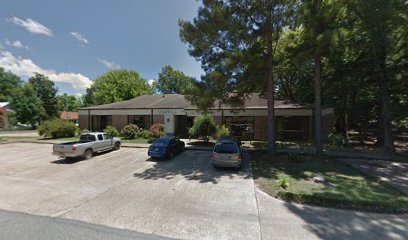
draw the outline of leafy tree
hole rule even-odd
[[[81,103],[79,99],[72,95],[64,94],[62,95],[57,96],[57,107],[58,111],[63,112],[61,111],[77,112],[80,107]]]
[[[266,93],[268,101],[268,152],[274,154],[276,150],[275,143],[276,138],[274,128],[275,124],[274,103],[275,82],[274,71],[276,46],[283,30],[291,25],[294,19],[292,4],[297,2],[281,1],[225,0],[227,1],[203,1],[203,6],[198,10],[198,15],[192,22],[180,21],[180,36],[183,41],[189,43],[190,48],[189,53],[202,63],[202,67],[206,73],[201,83],[197,84],[201,89],[196,91],[203,94],[205,101],[201,101],[200,97],[192,98],[193,102],[198,99],[200,105],[212,105],[214,98],[235,106],[240,106],[247,95],[254,92]]]
[[[157,82],[154,83],[154,88],[155,88],[160,92],[164,94],[184,94],[192,87],[192,83],[196,80],[195,79],[186,75],[182,72],[178,70],[173,69],[171,66],[167,65],[162,68],[161,73],[159,73],[159,77],[157,81]]]
[[[28,82],[32,87],[36,94],[41,100],[43,105],[44,110],[45,110],[47,115],[47,119],[52,119],[50,118],[58,117],[57,101],[57,97],[56,97],[58,90],[55,86],[54,82],[49,79],[48,77],[41,74],[36,73],[33,77],[29,78]]]
[[[201,137],[205,141],[209,142],[209,136],[213,135],[217,130],[216,124],[213,118],[209,115],[201,115],[196,117],[195,116],[193,125],[189,130],[189,134],[194,137]]]
[[[22,82],[20,78],[14,74],[10,72],[5,71],[1,66],[0,69],[0,102],[7,102],[11,101],[12,97],[11,96],[14,91],[19,87],[21,86]]]
[[[24,84],[22,87],[17,89],[13,95],[12,99],[11,104],[13,111],[13,118],[18,122],[24,124],[29,124],[34,127],[34,126],[47,118],[47,114],[43,106],[43,103],[39,97],[38,97],[36,92],[31,84]]]
[[[376,95],[379,100],[378,107],[378,123],[379,129],[378,142],[384,146],[384,150],[387,154],[393,152],[392,117],[392,93],[396,90],[391,87],[395,82],[399,87],[403,86],[403,82],[397,80],[396,75],[406,72],[402,66],[406,66],[406,59],[401,58],[404,54],[407,41],[406,39],[407,33],[406,27],[408,23],[408,7],[405,1],[401,0],[356,0],[351,5],[358,19],[357,25],[361,27],[362,35],[365,39],[365,44],[361,46],[365,48],[367,68],[369,70],[369,81],[378,86]],[[401,46],[405,43],[405,47]]]
[[[134,98],[138,96],[144,95],[153,94],[154,92],[148,84],[145,79],[141,78],[138,72],[133,71],[129,70],[111,70],[106,73],[96,78],[93,84],[90,89],[88,89],[86,94],[84,98],[85,105],[99,105],[128,100]]]

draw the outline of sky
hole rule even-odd
[[[0,0],[0,66],[26,80],[36,72],[46,75],[55,82],[60,94],[65,93],[79,96],[85,92],[95,78],[111,69],[118,68],[138,71],[143,79],[149,82],[158,78],[158,74],[164,65],[169,65],[189,75],[199,79],[203,72],[198,62],[188,54],[188,45],[182,42],[179,37],[178,19],[191,20],[196,16],[200,2],[193,0],[69,0],[64,1],[46,0]]]

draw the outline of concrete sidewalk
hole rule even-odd
[[[404,214],[397,215],[393,214],[380,214],[347,210],[320,207],[290,203],[273,198],[260,190],[256,189],[257,200],[261,225],[262,239],[266,239],[270,240],[275,239],[285,239],[289,240],[304,239],[312,240],[316,239],[329,239],[333,240],[348,239],[358,240],[365,239],[390,239],[401,240],[408,239],[408,227],[407,223],[408,215]]]

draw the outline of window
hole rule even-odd
[[[238,153],[239,151],[237,144],[233,143],[219,143],[215,145],[214,152],[219,153]]]
[[[98,140],[103,140],[103,135],[102,134],[98,134]]]
[[[112,139],[112,136],[106,135],[108,134],[103,134],[105,140],[106,139]]]
[[[277,137],[278,140],[307,140],[309,136],[309,117],[297,116],[293,116],[289,117],[277,117],[277,123],[276,127]]]
[[[80,142],[87,142],[96,141],[96,137],[94,135],[90,134],[84,134],[80,136]]]
[[[148,129],[150,125],[150,116],[145,116],[129,115],[128,118],[128,124],[134,124],[138,126],[139,128]]]

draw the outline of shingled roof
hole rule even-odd
[[[197,106],[193,105],[186,99],[184,95],[176,94],[165,94],[161,95],[145,95],[137,97],[133,99],[121,102],[114,103],[82,108],[82,110],[103,110],[126,109],[197,109]],[[259,95],[261,94],[254,93],[249,96],[246,100],[243,107],[247,109],[260,109],[267,108],[267,100]],[[275,108],[280,109],[293,109],[312,108],[308,105],[290,102],[291,101],[275,101]],[[216,103],[214,109],[231,109],[234,107],[224,104],[220,104]]]

